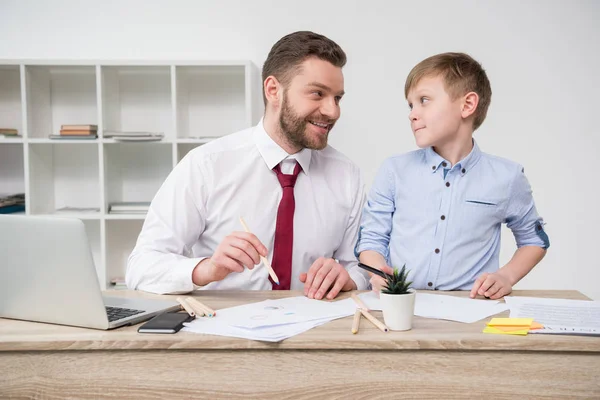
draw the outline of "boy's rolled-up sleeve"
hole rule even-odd
[[[523,168],[519,165],[519,170],[515,173],[515,177],[512,181],[505,213],[505,221],[508,227],[513,233],[518,248],[525,246],[537,246],[546,249],[550,246],[549,239],[544,227],[545,224],[543,218],[538,215],[533,198],[531,187],[524,173]]]
[[[390,167],[388,162],[385,162],[378,171],[373,184],[368,194],[366,203],[364,207],[360,226],[358,239],[355,248],[355,254],[357,258],[362,251],[370,250],[375,251],[384,256],[386,260],[389,260],[389,245],[392,228],[393,214],[395,210],[395,200],[394,196],[395,190],[395,186]]]

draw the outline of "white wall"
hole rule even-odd
[[[444,51],[466,51],[480,61],[487,70],[494,93],[487,120],[476,134],[481,149],[522,163],[533,187],[538,209],[545,220],[552,245],[546,258],[517,288],[576,289],[600,301],[600,264],[598,260],[600,219],[597,157],[600,138],[594,115],[600,112],[598,93],[600,89],[600,1],[424,1],[420,2],[325,0],[284,1],[248,0],[228,1],[174,0],[46,1],[0,0],[0,59],[249,59],[261,67],[272,44],[283,35],[296,30],[314,30],[336,40],[346,51],[350,60],[345,70],[347,95],[342,102],[342,117],[332,134],[331,143],[359,164],[369,186],[379,165],[389,155],[414,149],[403,92],[404,79],[412,66],[425,57]],[[501,262],[507,262],[514,250],[514,239],[505,230]]]

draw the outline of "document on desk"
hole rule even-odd
[[[200,318],[185,324],[184,331],[274,342],[280,341],[308,330],[338,318],[342,318],[353,314],[355,309],[351,299],[333,302],[310,299],[303,296],[298,296],[283,299],[269,300],[218,310],[217,316],[213,318]]]
[[[544,334],[563,334],[600,336],[600,302],[596,301],[537,298],[512,296],[504,298],[510,309],[510,318],[520,318],[524,317],[531,318],[542,324],[544,328],[531,331],[529,333]]]
[[[437,294],[417,293],[415,300],[415,315],[420,317],[449,320],[466,323],[472,323],[507,310],[509,306],[496,300],[482,300]],[[368,308],[372,310],[381,310],[379,299],[374,292],[361,294],[360,297],[365,303]]]

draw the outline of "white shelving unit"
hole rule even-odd
[[[21,138],[0,138],[0,194],[26,193],[26,215],[48,215],[78,217],[85,223],[102,289],[109,288],[111,279],[124,277],[127,258],[134,246],[146,215],[108,214],[108,205],[113,202],[150,201],[173,167],[191,150],[216,138],[251,126],[257,122],[257,109],[253,104],[260,81],[257,68],[250,61],[76,61],[0,60],[0,128],[18,128]],[[98,124],[98,140],[51,140],[48,135],[58,135],[62,124]],[[142,131],[163,133],[165,138],[157,142],[120,142],[103,136],[107,131]],[[55,211],[64,207],[95,208],[99,211],[68,213]]]

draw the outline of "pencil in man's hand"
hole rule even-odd
[[[267,259],[267,258],[259,254],[261,259],[263,263],[267,268],[270,276],[273,281],[278,285],[279,285],[279,280],[276,274],[271,265]],[[247,233],[251,233],[251,232],[247,225],[242,217],[239,217],[240,222]]]

